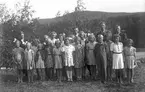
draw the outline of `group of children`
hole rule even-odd
[[[106,40],[104,42],[104,35],[100,34],[95,37],[94,33],[88,34],[85,38],[84,36],[84,32],[82,31],[77,35],[75,35],[67,37],[65,37],[64,33],[59,35],[58,39],[56,39],[56,33],[52,31],[52,38],[46,35],[44,37],[45,41],[42,42],[34,40],[38,43],[35,44],[28,42],[25,44],[25,48],[21,47],[22,42],[18,40],[14,43],[16,43],[16,48],[13,49],[13,58],[17,66],[18,74],[18,83],[23,82],[24,70],[28,71],[27,72],[28,80],[29,82],[33,82],[34,72],[35,69],[37,72],[37,78],[42,81],[47,80],[53,80],[56,74],[58,82],[61,82],[62,80],[73,81],[73,75],[75,76],[78,81],[85,79],[86,73],[86,69],[88,69],[90,75],[90,79],[94,80],[99,79],[100,79],[102,83],[106,82],[108,80],[112,80],[112,73],[115,69],[115,73],[117,82],[121,83],[122,82],[123,72],[124,67],[127,70],[125,70],[127,74],[128,82],[133,82],[133,71],[135,62],[135,58],[136,50],[132,45],[133,41],[130,39],[127,40],[127,45],[124,47],[122,43],[121,43],[119,39],[119,35],[113,35],[113,41],[105,36]]]

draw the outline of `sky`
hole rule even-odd
[[[97,11],[114,12],[145,12],[145,0],[83,0],[83,1],[85,4],[86,10],[93,11]],[[34,9],[36,11],[34,15],[34,17],[45,18],[54,18],[59,10],[62,15],[65,11],[73,12],[71,11],[74,11],[74,7],[78,4],[76,4],[77,0],[30,0],[31,6],[32,4],[32,9]],[[22,2],[25,0],[0,0],[0,4],[3,3],[5,3],[8,7],[9,8],[13,10],[15,10],[14,5],[18,2]]]

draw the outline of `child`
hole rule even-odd
[[[35,60],[36,64],[36,68],[38,76],[38,79],[40,76],[40,80],[43,81],[45,80],[45,68],[44,64],[45,56],[44,50],[42,49],[42,45],[40,42],[38,45],[38,52],[37,50]]]
[[[55,47],[56,46],[53,50],[54,60],[55,66],[53,67],[55,67],[58,80],[58,82],[61,82],[62,74],[62,67],[63,69],[62,62],[62,55],[61,51],[60,42],[58,39],[55,43]]]
[[[68,81],[73,81],[72,76],[72,68],[74,65],[73,58],[73,54],[75,50],[74,46],[69,43],[69,39],[67,37],[65,40],[65,45],[62,49],[62,51],[64,55],[64,59],[66,70],[67,75],[68,79]]]
[[[17,40],[16,43],[16,48],[13,49],[13,58],[16,63],[17,67],[17,69],[18,73],[17,71],[18,77],[18,83],[19,83],[23,82],[22,78],[23,80],[23,61],[24,55],[24,51],[20,46],[20,41]]]
[[[31,48],[31,43],[28,42],[27,44],[27,48],[25,50],[25,58],[27,65],[28,81],[29,82],[33,82],[33,70],[35,66],[34,59],[34,52]]]
[[[111,52],[113,56],[113,66],[112,66],[115,71],[116,78],[117,82],[122,84],[123,70],[124,66],[123,57],[123,52],[122,54],[123,50],[123,45],[120,41],[119,43],[120,36],[116,34],[115,36],[114,34],[114,42],[111,44],[110,49]]]
[[[110,49],[110,47],[113,42],[111,41],[112,39],[112,35],[109,30],[106,35],[106,41],[105,41],[107,45],[107,52],[106,50],[107,56],[107,81],[111,81],[112,79],[112,57]]]
[[[133,82],[134,69],[135,63],[136,52],[136,48],[132,46],[133,42],[133,40],[132,39],[128,39],[127,42],[127,46],[125,47],[124,48],[125,64],[127,69],[127,74],[128,82],[131,83]]]
[[[107,65],[107,52],[106,54],[107,50],[106,52],[107,48],[107,44],[102,40],[104,40],[104,36],[100,34],[98,36],[98,42],[95,46],[94,51],[95,58],[97,62],[97,67],[98,71],[101,81],[101,83],[105,83],[107,75],[106,71]]]
[[[84,61],[83,63],[84,59],[84,49],[82,45],[81,44],[81,39],[78,37],[76,37],[75,40],[75,47],[74,60],[74,65],[76,72],[77,80],[81,80],[82,78],[82,69],[84,65]]]
[[[96,62],[94,54],[93,50],[94,52],[94,48],[97,42],[95,40],[95,36],[91,34],[91,36],[90,34],[88,39],[89,41],[86,45],[86,51],[87,63],[88,69],[90,73],[91,79],[95,79],[96,73]]]
[[[45,61],[46,75],[48,80],[51,79],[49,80],[53,79],[54,71],[53,67],[54,68],[53,54],[53,47],[50,41],[47,41],[45,49],[46,54],[45,52],[46,57],[45,55],[46,58]]]

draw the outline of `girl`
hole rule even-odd
[[[42,49],[42,45],[40,42],[38,45],[38,52],[37,50],[35,60],[36,64],[36,67],[38,78],[40,78],[41,81],[44,81],[45,79],[45,68],[44,64],[45,56],[44,50]]]
[[[25,58],[27,65],[28,81],[29,82],[33,82],[33,68],[35,67],[34,58],[34,52],[31,48],[31,43],[28,42],[27,44],[27,48],[25,50]]]
[[[111,44],[110,49],[111,52],[113,56],[113,66],[112,66],[115,71],[116,77],[116,79],[118,83],[122,83],[123,71],[124,66],[123,57],[123,53],[122,55],[123,49],[123,45],[120,41],[119,43],[120,36],[116,34],[115,36],[114,34],[114,42]]]
[[[80,43],[81,41],[79,37],[76,37],[75,40],[75,50],[76,50],[74,54],[74,65],[76,72],[77,80],[81,80],[82,78],[82,68],[84,65],[83,60],[84,62],[84,51],[83,47]]]
[[[97,42],[95,40],[95,36],[93,35],[89,35],[88,41],[89,39],[89,41],[86,45],[86,53],[87,61],[88,69],[90,73],[91,79],[95,79],[96,71],[96,63],[94,54],[93,50],[94,52],[94,48]]]
[[[17,68],[18,73],[17,71],[18,79],[18,83],[19,83],[23,82],[22,78],[23,80],[23,64],[24,58],[23,60],[24,56],[24,48],[23,50],[20,46],[20,40],[19,42],[17,39],[16,44],[17,47],[13,49],[13,60],[16,62]]]
[[[127,46],[125,47],[124,48],[125,64],[127,69],[127,74],[128,82],[131,83],[133,82],[134,69],[135,65],[136,52],[136,48],[132,46],[133,42],[133,40],[132,39],[128,39],[127,42]]]
[[[46,54],[45,52],[46,57],[45,62],[46,71],[46,75],[48,79],[49,81],[49,79],[53,79],[54,72],[53,68],[54,68],[53,53],[53,47],[50,41],[48,40],[45,47],[45,50]]]
[[[58,82],[61,82],[62,74],[62,67],[63,69],[62,62],[62,55],[61,51],[60,42],[58,39],[55,43],[55,47],[56,46],[53,50],[54,60],[55,65],[54,68],[55,66],[57,76]]]
[[[64,59],[62,55],[62,67],[63,65],[62,72],[62,80],[66,80],[66,73],[65,68]],[[65,45],[64,42],[65,35],[63,34],[59,34],[59,36],[60,44],[61,48]]]
[[[69,39],[67,37],[65,40],[65,45],[62,49],[62,51],[64,55],[64,61],[66,69],[66,70],[68,81],[73,81],[72,76],[72,68],[74,65],[73,58],[73,54],[75,50],[74,46],[69,43]]]

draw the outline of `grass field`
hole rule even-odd
[[[106,84],[102,84],[98,81],[90,81],[88,80],[80,82],[71,82],[73,83],[67,82],[58,83],[55,81],[51,81],[41,82],[37,81],[34,83],[26,83],[26,82],[19,84],[17,84],[16,80],[16,76],[14,71],[10,70],[5,71],[1,70],[0,73],[0,92],[145,92],[145,64],[143,61],[139,66],[135,68],[135,75],[134,77],[135,83],[128,85],[125,81],[124,84],[120,85],[113,82],[109,82]],[[143,58],[145,57],[145,53],[143,52],[139,52],[138,51],[137,56],[138,59]]]

